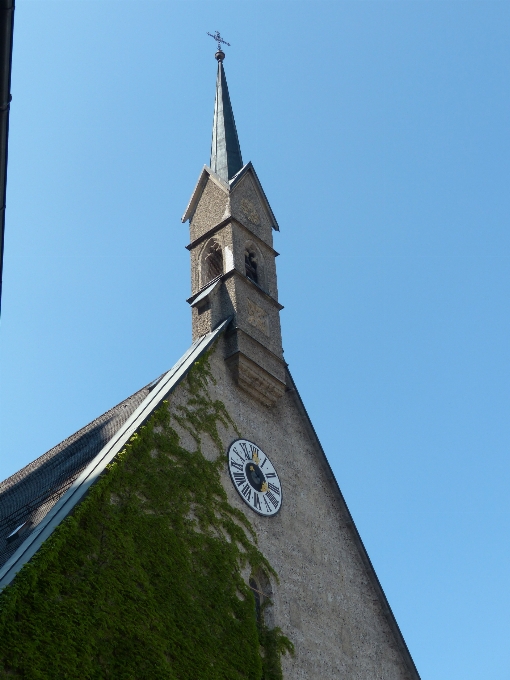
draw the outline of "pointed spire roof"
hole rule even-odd
[[[222,179],[227,182],[243,167],[242,156],[226,79],[223,65],[224,53],[221,49],[215,55],[218,62],[218,67],[214,113],[210,168]]]

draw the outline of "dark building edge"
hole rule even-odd
[[[3,270],[5,219],[8,151],[9,114],[10,109],[13,35],[15,0],[0,0],[0,123],[0,252],[0,313],[1,309]]]

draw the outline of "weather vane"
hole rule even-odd
[[[221,51],[221,45],[223,44],[229,46],[230,46],[230,43],[226,42],[221,36],[219,31],[215,31],[215,33],[213,34],[208,32],[207,34],[215,40],[218,44],[218,51]]]

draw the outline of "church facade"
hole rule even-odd
[[[202,171],[182,220],[190,227],[192,346],[173,368],[0,485],[0,641],[0,677],[247,678],[410,680],[420,678],[283,357],[273,233],[279,227],[252,163],[243,162],[223,65],[224,53],[219,49],[211,160]]]

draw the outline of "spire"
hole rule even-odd
[[[230,100],[227,83],[223,66],[224,53],[220,48],[215,55],[218,62],[218,68],[214,114],[210,167],[218,175],[227,182],[243,167],[241,152],[232,107]]]

